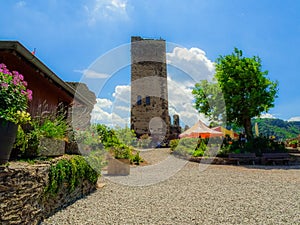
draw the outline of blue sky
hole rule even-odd
[[[197,62],[209,69],[212,63],[220,55],[230,54],[235,46],[241,49],[247,57],[257,55],[262,59],[263,69],[268,70],[270,79],[279,81],[279,96],[275,102],[275,107],[269,111],[268,116],[287,120],[292,118],[300,120],[300,97],[299,90],[300,78],[298,74],[300,62],[300,2],[296,0],[189,0],[185,1],[179,0],[50,0],[38,1],[34,0],[1,1],[1,7],[3,14],[0,20],[1,31],[0,40],[17,40],[30,50],[36,49],[36,56],[65,81],[79,81],[97,61],[101,56],[109,54],[111,50],[130,44],[130,36],[138,36],[154,38],[163,37],[167,42],[179,44],[176,54],[170,50],[169,56],[172,61],[181,60],[181,63]],[[116,110],[124,105],[116,105],[119,96],[123,96],[129,93],[129,77],[130,69],[123,67],[105,83],[99,96],[98,106],[99,121],[113,115]],[[170,84],[174,84],[170,89],[175,92],[173,98],[177,114],[184,112],[179,110],[181,102],[175,102],[179,98],[184,98],[184,95],[178,96],[179,89],[191,100],[188,92],[191,87],[187,77],[185,84],[183,79],[184,75],[180,76],[173,71],[169,74]],[[124,115],[117,116],[123,123],[127,115],[124,109]],[[182,115],[183,118],[196,119],[190,115]],[[103,76],[97,83],[104,81]]]

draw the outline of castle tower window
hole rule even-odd
[[[150,96],[146,96],[146,105],[150,105]]]
[[[137,98],[137,105],[141,105],[142,104],[142,100],[140,95],[138,95]]]

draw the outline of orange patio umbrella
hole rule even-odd
[[[200,138],[218,137],[223,136],[223,133],[215,130],[211,129],[207,126],[201,121],[199,120],[197,123],[190,128],[179,135],[179,138],[183,138],[186,137],[193,138],[191,137],[197,138],[200,136],[202,137]]]

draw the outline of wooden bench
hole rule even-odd
[[[255,164],[255,162],[257,158],[256,157],[255,153],[241,153],[237,154],[233,153],[230,153],[228,156],[228,161],[232,162],[236,162],[238,166],[239,164],[240,166],[240,162],[245,162],[249,163],[251,162],[254,166]]]
[[[291,158],[289,154],[290,153],[263,153],[262,156],[262,164],[266,164],[270,162],[272,162],[274,166],[275,165],[277,161],[278,162],[287,163],[289,166],[290,160],[291,162]]]

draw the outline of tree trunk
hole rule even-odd
[[[248,141],[252,139],[253,139],[253,135],[251,122],[251,118],[245,118],[244,121],[244,127],[247,138]]]

